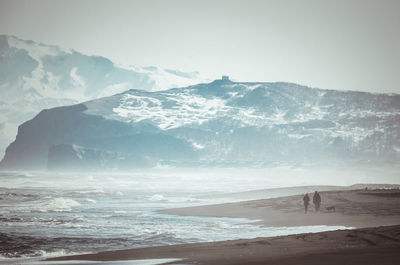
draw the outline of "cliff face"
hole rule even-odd
[[[100,116],[88,115],[82,112],[87,109],[85,105],[81,104],[67,107],[62,107],[43,111],[34,118],[20,126],[16,140],[7,148],[5,156],[0,165],[5,169],[25,169],[42,170],[47,168],[53,170],[76,170],[80,169],[85,170],[106,168],[108,169],[155,166],[154,161],[147,158],[149,153],[158,159],[167,157],[184,159],[193,157],[194,153],[185,141],[157,133],[142,134],[139,129],[135,126],[113,120],[106,119]],[[73,149],[73,144],[81,147]]]
[[[238,83],[218,80],[211,83],[156,92],[132,90],[116,95],[66,107],[62,107],[42,111],[33,119],[20,125],[16,140],[7,148],[6,155],[0,165],[9,169],[29,169],[62,168],[63,158],[71,164],[78,163],[76,150],[71,153],[72,145],[80,146],[89,155],[84,159],[88,167],[122,168],[121,157],[125,157],[132,167],[153,165],[160,163],[188,166],[245,165],[269,165],[297,163],[351,163],[355,161],[394,162],[400,158],[400,96],[396,95],[322,90],[286,83]]]

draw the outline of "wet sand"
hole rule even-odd
[[[94,254],[60,257],[51,260],[83,260],[104,261],[175,258],[182,259],[168,264],[208,264],[212,265],[239,264],[281,264],[285,265],[350,264],[361,264],[365,265],[374,264],[398,264],[400,257],[400,190],[395,189],[387,190],[367,190],[333,191],[321,192],[322,202],[321,212],[315,212],[312,208],[308,214],[304,214],[301,195],[214,205],[165,210],[164,213],[186,215],[242,217],[257,219],[259,225],[270,226],[338,225],[356,227],[361,229],[332,231],[326,232],[302,234],[276,237],[236,240],[219,242],[188,244],[104,252]],[[336,212],[330,212],[324,208],[330,206],[335,206]]]
[[[179,215],[230,217],[248,218],[258,220],[257,224],[270,227],[321,225],[341,226],[361,228],[366,227],[384,226],[400,224],[400,189],[379,189],[377,190],[347,190],[319,192],[322,198],[321,211],[315,212],[312,202],[312,193],[309,194],[311,199],[308,214],[304,214],[304,208],[302,199],[303,195],[299,195],[275,198],[203,206],[171,209],[162,211],[163,213]],[[335,207],[335,212],[326,210],[326,207]]]
[[[375,265],[398,264],[400,256],[400,226],[359,229],[355,230],[344,230],[266,238],[260,238],[208,243],[202,243],[156,247],[138,249],[104,252],[93,254],[54,258],[50,260],[82,260],[105,261],[147,259],[157,259],[176,258],[181,260],[166,264],[203,264],[214,265],[237,264],[272,264],[291,265],[352,264]]]

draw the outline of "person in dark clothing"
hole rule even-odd
[[[316,190],[313,197],[313,202],[315,207],[315,211],[318,212],[320,209],[321,201],[321,197],[320,195]]]
[[[305,210],[305,214],[307,213],[308,209],[308,207],[310,199],[307,193],[306,193],[303,198],[304,206]]]

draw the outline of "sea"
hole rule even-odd
[[[268,169],[247,170],[227,169],[222,170],[194,169],[175,170],[162,168],[153,170],[141,170],[126,173],[106,172],[88,173],[24,172],[0,172],[0,264],[47,264],[41,260],[50,257],[113,250],[198,242],[204,242],[283,235],[341,229],[345,227],[319,226],[293,227],[264,227],[253,224],[256,220],[237,218],[182,216],[163,214],[160,210],[172,208],[230,202],[236,199],[223,197],[216,199],[208,196],[228,193],[293,185],[316,184],[318,178],[305,180],[297,176],[303,172],[299,171],[289,174],[283,174],[294,170],[275,171]]]

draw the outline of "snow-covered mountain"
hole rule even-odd
[[[187,73],[174,70],[162,69],[155,67],[118,66],[107,58],[96,56],[87,56],[76,51],[19,39],[13,36],[0,35],[0,157],[2,157],[5,148],[15,137],[18,125],[32,118],[43,109],[59,106],[74,104],[96,98],[108,96],[131,89],[142,89],[151,91],[191,85],[205,80],[196,72]]]
[[[352,163],[356,161],[397,162],[400,158],[400,95],[326,90],[311,88],[289,83],[238,83],[226,79],[197,85],[155,92],[133,90],[71,106],[44,110],[33,119],[20,126],[16,140],[7,148],[6,155],[0,165],[4,168],[51,169],[125,168],[162,164],[187,166],[246,165],[271,165],[279,163]]]

